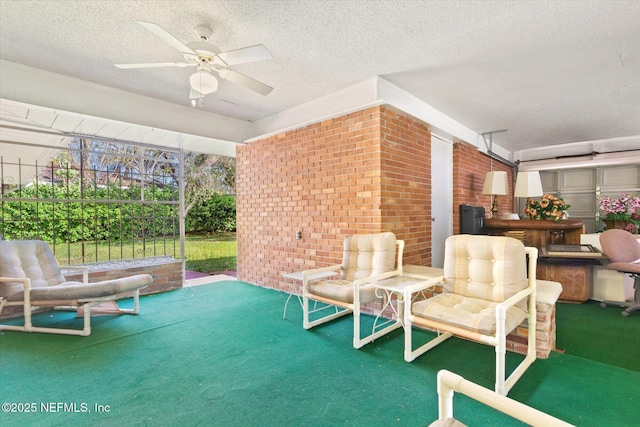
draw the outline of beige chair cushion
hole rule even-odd
[[[495,306],[528,286],[526,270],[526,258],[524,246],[520,241],[508,237],[460,235],[448,237],[445,246],[444,279],[443,293],[432,298],[414,303],[411,311],[415,315],[489,335],[495,335],[496,327]],[[505,327],[508,332],[514,329],[526,318],[527,300],[525,299],[507,311]]]
[[[31,288],[38,288],[58,285],[66,281],[52,252],[49,246],[46,242],[35,240],[27,240],[23,241],[0,241],[0,277],[31,278]],[[0,296],[5,298],[23,288],[20,283],[0,283]]]
[[[507,299],[528,286],[526,267],[526,256],[524,246],[520,241],[507,237],[468,235],[456,235],[448,238],[445,244],[444,279],[443,291],[468,297],[482,299],[500,303]],[[526,311],[526,300],[519,304],[520,308]]]
[[[354,235],[348,236],[344,239],[343,258],[341,272],[341,279],[351,281],[391,271],[395,269],[396,253],[396,236],[391,232],[383,232],[385,233]]]
[[[80,300],[99,298],[128,293],[147,286],[151,284],[153,280],[151,275],[147,274],[141,274],[122,278],[92,283],[70,282],[66,282],[59,285],[48,287],[33,288],[30,293],[31,301]],[[23,290],[10,295],[7,299],[10,301],[19,301],[23,299]]]
[[[27,278],[31,279],[31,291],[30,295],[32,301],[59,300],[78,300],[111,296],[131,292],[144,287],[152,283],[152,275],[142,274],[114,280],[110,280],[94,283],[67,282],[50,247],[46,242],[34,240],[29,241],[0,241],[0,277],[6,277]],[[0,296],[10,301],[21,301],[24,296],[22,283],[0,282]]]
[[[353,281],[395,270],[396,254],[396,237],[391,231],[377,234],[365,234],[348,236],[344,239],[343,258],[340,276],[340,280],[323,280],[311,283],[309,287],[311,294],[349,303],[353,303]],[[365,304],[381,299],[375,295],[375,289],[365,287],[360,290],[360,304]]]
[[[478,331],[485,335],[496,335],[496,319],[495,306],[499,303],[447,293],[429,299],[416,302],[412,306],[412,313],[417,316],[435,320],[447,324],[457,326],[473,331]],[[505,328],[507,333],[516,328],[526,317],[526,312],[519,307],[513,306],[506,311]]]
[[[312,294],[335,300],[349,303],[353,303],[354,286],[352,282],[347,280],[322,280],[324,281],[313,282],[308,286]],[[376,296],[374,288],[360,288],[360,304],[365,304],[381,299]]]

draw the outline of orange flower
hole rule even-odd
[[[551,194],[545,194],[540,200],[536,201],[530,199],[527,201],[527,205],[524,211],[529,219],[535,219],[539,220],[544,219],[558,221],[565,217],[565,211],[569,209],[570,205],[566,204],[563,199]]]

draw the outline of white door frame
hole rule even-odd
[[[453,234],[453,142],[444,137],[432,133],[431,146],[431,201],[432,241],[431,245],[432,253],[432,261],[431,266],[436,267],[443,267],[444,257],[444,245],[446,238]]]

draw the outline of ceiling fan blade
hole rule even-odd
[[[175,48],[181,52],[185,53],[189,53],[196,54],[193,50],[172,35],[157,24],[141,21],[137,21],[138,23],[146,28],[164,40]]]
[[[217,56],[221,59],[228,65],[233,65],[264,60],[273,59],[272,55],[264,45],[261,44],[221,53]]]
[[[241,85],[249,89],[266,96],[274,89],[272,87],[260,82],[240,73],[233,70],[227,69],[223,69],[218,71],[221,78]]]
[[[114,64],[115,67],[122,69],[133,69],[146,68],[169,67],[179,67],[181,68],[186,67],[193,66],[197,65],[184,62],[167,62],[163,63],[150,63],[128,64]]]

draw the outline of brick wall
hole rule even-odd
[[[499,213],[513,212],[513,169],[509,166],[496,160],[481,152],[473,145],[458,141],[453,145],[453,186],[454,190],[453,203],[453,234],[460,234],[460,219],[459,206],[465,204],[484,207],[487,219],[491,216],[491,196],[481,194],[484,183],[486,173],[492,170],[507,172],[509,188],[508,195],[498,197],[498,205]]]
[[[544,359],[548,358],[551,351],[556,349],[556,305],[540,302],[536,302],[536,353],[538,358]],[[528,344],[528,324],[526,320],[511,333],[507,337],[506,346],[507,350],[522,354],[527,354]]]
[[[349,234],[394,231],[399,239],[407,240],[405,262],[427,265],[430,261],[431,226],[428,216],[430,209],[430,131],[428,125],[384,107],[373,107],[363,111],[352,113],[273,136],[238,148],[237,153],[237,201],[238,279],[266,287],[290,291],[292,285],[283,281],[282,273],[339,263],[342,255],[342,239]],[[296,231],[301,231],[302,239],[296,239]]]
[[[403,259],[404,264],[431,265],[431,131],[428,125],[392,110],[382,109],[380,132],[381,160],[382,218],[384,230],[394,231],[400,239],[405,240],[405,249]]]
[[[405,114],[382,106],[371,108],[272,136],[238,148],[236,161],[237,171],[238,279],[266,287],[290,291],[292,286],[282,280],[281,273],[340,263],[342,238],[348,234],[393,231],[406,242],[404,264],[431,265],[431,180],[431,139],[428,125]],[[491,198],[481,194],[486,172],[493,170],[507,171],[510,194],[513,187],[513,172],[511,168],[479,151],[472,144],[456,142],[453,148],[453,216],[454,234],[459,233],[459,205],[464,204],[483,206],[490,217]],[[509,195],[498,197],[500,212],[512,212],[513,197]],[[301,231],[302,239],[296,239],[296,231]]]
[[[406,242],[404,264],[431,265],[431,139],[428,125],[400,112],[383,107],[374,107],[280,134],[237,148],[237,201],[238,279],[257,285],[290,292],[293,286],[282,279],[282,273],[340,263],[342,252],[342,239],[346,234],[392,231]],[[513,187],[513,172],[510,167],[480,152],[471,144],[456,142],[453,147],[454,233],[459,233],[459,205],[466,204],[484,207],[490,217],[491,198],[481,194],[486,172],[493,170],[507,171],[510,194]],[[555,347],[555,307],[538,304],[538,357],[548,357],[549,351]],[[526,352],[526,323],[509,337],[509,351]],[[510,195],[498,198],[500,212],[512,212],[513,199]],[[363,308],[364,313],[379,309],[379,303]],[[296,231],[301,231],[302,239],[296,239]]]
[[[182,261],[174,259],[168,259],[163,258],[137,266],[135,260],[124,263],[129,265],[125,265],[115,268],[107,263],[99,263],[95,265],[99,268],[92,268],[89,273],[89,282],[95,282],[107,280],[112,280],[128,276],[140,274],[150,274],[153,278],[153,283],[139,292],[142,295],[152,294],[171,290],[181,288],[183,283],[182,268]],[[66,274],[65,277],[69,280],[82,280],[80,275],[75,276],[71,274]]]

